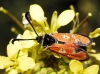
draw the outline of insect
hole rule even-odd
[[[36,39],[16,39],[16,38],[12,40],[12,43],[14,43],[14,41],[18,41],[22,40],[26,41],[24,40],[35,40],[39,43],[44,47],[46,47],[50,49],[51,51],[62,55],[72,59],[81,60],[85,60],[89,58],[89,57],[86,51],[86,46],[92,43],[92,41],[89,37],[77,34],[62,33],[58,33],[46,34],[42,36],[39,36],[36,31],[34,27],[28,18],[29,13],[28,11],[25,15],[26,18],[28,22],[29,22],[37,36]]]

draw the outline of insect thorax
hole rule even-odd
[[[56,39],[50,35],[49,34],[45,34],[45,35],[43,39],[43,46],[49,46],[55,43],[56,43]]]
[[[55,43],[60,44],[64,44],[66,42],[59,41],[51,35],[47,34],[43,35],[45,36],[38,36],[36,39],[37,41],[45,47],[45,46],[49,46]]]
[[[44,46],[49,46],[55,43],[56,42],[55,38],[48,34],[43,35],[45,36],[39,36],[36,38],[37,42],[38,42]]]

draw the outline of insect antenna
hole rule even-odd
[[[29,13],[30,12],[26,12],[25,17],[33,29],[37,36],[39,36],[36,31],[34,27],[30,21],[28,17]]]
[[[38,40],[36,39],[16,39],[16,38],[12,40],[12,44],[14,44],[15,41],[22,41],[33,40]]]
[[[26,12],[25,17],[33,29],[37,36],[38,38],[39,36],[36,31],[34,27],[30,21],[28,17],[29,13],[30,12]],[[38,40],[36,39],[19,39],[15,38],[12,40],[12,44],[14,44],[15,41],[20,41],[33,40]]]

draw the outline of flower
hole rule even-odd
[[[17,70],[15,69],[13,69],[9,71],[8,74],[18,74]]]
[[[68,10],[64,10],[58,17],[57,15],[57,11],[54,11],[53,15],[52,16],[51,25],[50,23],[51,28],[50,29],[48,24],[45,18],[43,9],[42,8],[42,7],[37,4],[32,4],[34,5],[31,5],[29,10],[30,14],[30,15],[32,19],[33,20],[37,21],[40,25],[40,27],[41,25],[45,33],[47,29],[48,30],[49,29],[49,31],[47,31],[48,34],[50,30],[50,34],[51,33],[53,33],[57,31],[59,27],[60,28],[62,26],[64,26],[68,24],[68,23],[72,21],[75,15],[74,11],[70,9]],[[44,25],[44,23],[45,23],[45,24]]]
[[[29,11],[32,19],[36,20],[37,22],[41,24],[42,23],[43,24],[45,18],[44,17],[44,12],[41,6],[37,5],[38,4],[32,4],[34,5],[30,5],[30,7]]]
[[[23,72],[29,70],[29,69],[33,69],[35,66],[35,62],[32,58],[28,57],[19,57],[18,60],[18,64],[19,64],[18,68]]]
[[[75,74],[98,74],[99,66],[97,65],[92,65],[89,67],[85,69],[83,69],[83,66],[81,62],[77,60],[71,60],[69,64],[70,70]]]
[[[100,36],[100,28],[97,28],[97,29],[89,34],[90,39],[91,38],[95,38],[99,36]]]
[[[9,67],[14,64],[13,63],[9,58],[10,57],[0,56],[0,69],[4,69]]]
[[[1,60],[0,65],[0,69],[6,69],[6,72],[8,72],[8,74],[13,74],[14,73],[15,74],[22,73],[29,70],[33,69],[35,66],[35,62],[33,58],[28,57],[28,53],[29,49],[27,48],[31,48],[34,44],[35,46],[36,42],[32,40],[31,41],[29,40],[25,42],[26,41],[22,42],[24,41],[15,41],[13,45],[12,43],[12,38],[7,46],[7,53],[8,57],[2,56],[0,56],[0,62]],[[34,32],[31,32],[27,30],[22,34],[24,35],[18,35],[17,38],[26,38],[24,37],[29,38],[34,38],[36,35],[35,36]],[[34,37],[32,37],[33,35]]]
[[[21,48],[22,50],[22,47],[20,43],[18,41],[14,42],[14,44],[11,43],[12,39],[7,46],[7,54],[10,59],[16,59],[17,55],[20,50]]]
[[[33,46],[34,44],[34,46],[38,44],[37,42],[32,40],[22,41],[15,41],[13,45],[12,43],[12,39],[7,46],[7,54],[9,58],[16,58],[18,55],[19,53],[20,56],[26,54],[24,55],[28,55],[28,49],[26,48],[29,48]],[[17,38],[26,39],[32,39],[36,37],[36,33],[35,35],[34,32],[29,32],[31,31],[27,30],[23,33],[24,34],[19,36],[19,34]],[[19,52],[20,50],[20,54]],[[22,55],[22,53],[23,53],[23,54]]]
[[[33,40],[26,40],[24,41],[19,41],[23,48],[32,48],[30,47],[34,46],[38,44],[37,41]],[[25,30],[25,31],[22,36],[21,34],[19,39],[35,39],[36,38],[36,34],[35,33],[28,30]]]

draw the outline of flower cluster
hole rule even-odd
[[[12,38],[7,46],[7,57],[3,56],[0,56],[0,69],[5,69],[6,73],[11,74],[19,74],[17,73],[26,74],[97,74],[99,69],[99,66],[97,65],[93,65],[85,69],[84,69],[83,65],[80,61],[76,60],[70,60],[66,57],[60,57],[60,55],[56,54],[55,53],[48,50],[46,49],[48,48],[44,48],[35,40],[17,41],[15,41],[12,45]],[[33,25],[35,28],[38,35],[43,35],[47,33],[49,34],[52,33],[57,33],[58,28],[59,28],[66,25],[74,19],[75,15],[75,14],[74,10],[68,9],[70,10],[64,10],[58,17],[57,12],[58,11],[54,11],[52,17],[50,27],[49,26],[48,22],[47,24],[47,19],[44,15],[44,12],[40,5],[34,4],[32,5],[31,5],[29,10],[30,16],[28,17],[32,18],[30,20]],[[17,37],[17,39],[35,39],[37,36],[33,30],[32,28],[24,17],[22,18],[24,18],[23,22],[26,26],[26,30],[24,31],[23,35],[19,34]],[[98,29],[91,33],[90,33],[89,37],[94,38],[100,35],[100,30],[98,27]],[[90,55],[95,57],[95,55],[90,54]]]

